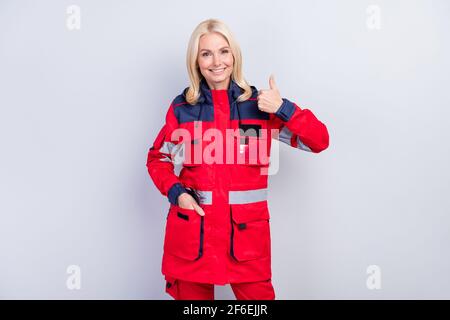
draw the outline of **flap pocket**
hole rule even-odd
[[[239,136],[234,136],[234,160],[236,164],[261,166],[262,165],[268,165],[270,156],[270,140],[264,135],[259,136],[249,135],[243,135]]]
[[[171,205],[166,224],[166,229],[164,245],[164,251],[172,255],[189,260],[197,260],[202,256],[203,252],[204,217],[198,215],[198,213],[193,209],[185,209],[175,205]]]
[[[268,220],[270,217],[266,200],[263,201],[245,204],[231,204],[232,217],[233,221],[238,224],[260,220]]]
[[[241,134],[239,135],[246,136],[256,136],[260,137],[261,135],[261,130],[262,126],[259,124],[246,124],[240,123],[239,125],[239,129],[241,132]]]
[[[231,213],[232,223],[230,247],[230,254],[235,260],[240,262],[269,257],[271,251],[269,219],[269,214],[267,205],[267,201],[262,201],[249,204],[237,204],[231,205]]]

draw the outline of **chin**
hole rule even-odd
[[[230,75],[226,75],[216,78],[212,78],[211,80],[216,82],[220,82],[225,81],[231,77],[231,73]]]

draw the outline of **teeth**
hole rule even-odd
[[[223,69],[219,69],[213,70],[215,69],[211,69],[209,70],[215,73],[219,73],[223,71],[224,71],[225,68],[221,68]]]

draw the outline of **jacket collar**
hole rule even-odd
[[[201,103],[205,103],[212,104],[212,97],[211,90],[208,85],[205,79],[203,77],[200,82],[200,96],[198,102]],[[228,94],[229,101],[230,107],[242,93],[243,90],[239,87],[233,79],[230,79],[230,82],[228,90]]]

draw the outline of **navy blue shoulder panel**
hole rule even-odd
[[[173,99],[172,104],[172,105],[176,106],[175,105],[183,103],[187,103],[184,96],[182,95],[184,94],[181,94],[177,96]]]
[[[260,110],[259,110],[257,102],[257,100],[249,100],[241,102],[237,102],[237,108],[233,108],[233,113],[232,111],[231,118],[232,120],[245,119],[254,119],[269,120],[270,116],[269,113],[264,112]]]
[[[253,119],[270,120],[270,114],[259,110],[257,102],[258,90],[253,86],[251,86],[252,91],[252,95],[248,100],[241,102],[236,102],[232,107],[231,120],[246,119]],[[236,107],[237,104],[237,109]]]
[[[204,99],[194,105],[190,105],[185,99],[185,94],[186,89],[174,99],[172,103],[175,115],[179,124],[194,121],[214,121],[214,107]],[[258,90],[253,86],[251,86],[252,92],[251,98],[243,102],[231,101],[230,112],[230,116],[231,120],[246,119],[250,119],[269,120],[271,115],[258,109],[257,100]]]
[[[174,99],[172,103],[175,115],[177,119],[179,124],[188,122],[197,121],[214,121],[214,113],[213,106],[208,104],[202,103],[198,103],[194,105],[187,103],[183,94],[180,94]]]

